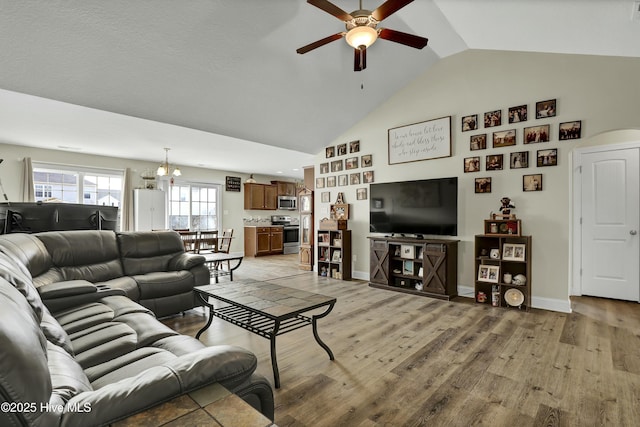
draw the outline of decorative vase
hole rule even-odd
[[[511,284],[512,280],[512,275],[509,273],[505,273],[503,277],[503,282],[506,284]]]

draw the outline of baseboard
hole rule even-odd
[[[369,279],[370,275],[368,271],[367,272],[357,271],[352,271],[352,278],[362,280],[369,281]]]
[[[548,298],[532,296],[532,308],[542,309],[546,310],[559,312],[570,313],[571,311],[571,304],[569,300],[566,301]],[[471,298],[475,298],[475,293],[474,288],[466,286],[462,286],[458,285],[458,296],[463,297]]]

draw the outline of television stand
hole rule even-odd
[[[458,240],[436,239],[426,239],[419,237],[404,237],[370,236],[370,279],[369,286],[384,289],[447,300],[457,297],[457,276]]]

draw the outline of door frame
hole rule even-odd
[[[629,142],[599,145],[573,149],[570,160],[571,164],[570,169],[572,172],[570,178],[570,193],[572,198],[571,211],[570,250],[571,267],[569,272],[570,276],[570,282],[569,296],[582,296],[582,279],[581,275],[582,261],[582,237],[580,220],[581,216],[582,194],[582,180],[581,175],[582,159],[582,155],[602,152],[615,151],[635,148],[640,149],[640,141]]]

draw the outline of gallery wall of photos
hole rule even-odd
[[[461,132],[471,132],[468,141],[470,150],[479,152],[478,155],[464,158],[464,173],[478,173],[483,171],[498,171],[506,169],[522,169],[558,166],[558,150],[556,144],[563,141],[581,138],[582,121],[578,120],[556,123],[550,120],[558,115],[556,99],[550,99],[536,102],[533,111],[529,111],[529,105],[525,104],[507,108],[505,116],[502,109],[464,116],[461,120]],[[522,173],[522,191],[542,191],[544,187],[542,171],[536,169],[533,173]],[[475,179],[475,193],[491,193],[492,177],[480,177]],[[514,151],[504,152],[504,147],[513,147],[522,146]],[[490,150],[481,154],[482,150]]]
[[[320,201],[323,203],[331,203],[331,188],[336,188],[336,194],[342,191],[338,187],[357,186],[364,184],[369,184],[374,182],[373,160],[371,154],[360,154],[360,140],[334,146],[326,147],[325,152],[326,161],[319,165],[319,172],[320,176],[316,178],[315,186],[320,195]],[[368,196],[367,187],[356,188],[356,196],[357,200],[367,200]]]

